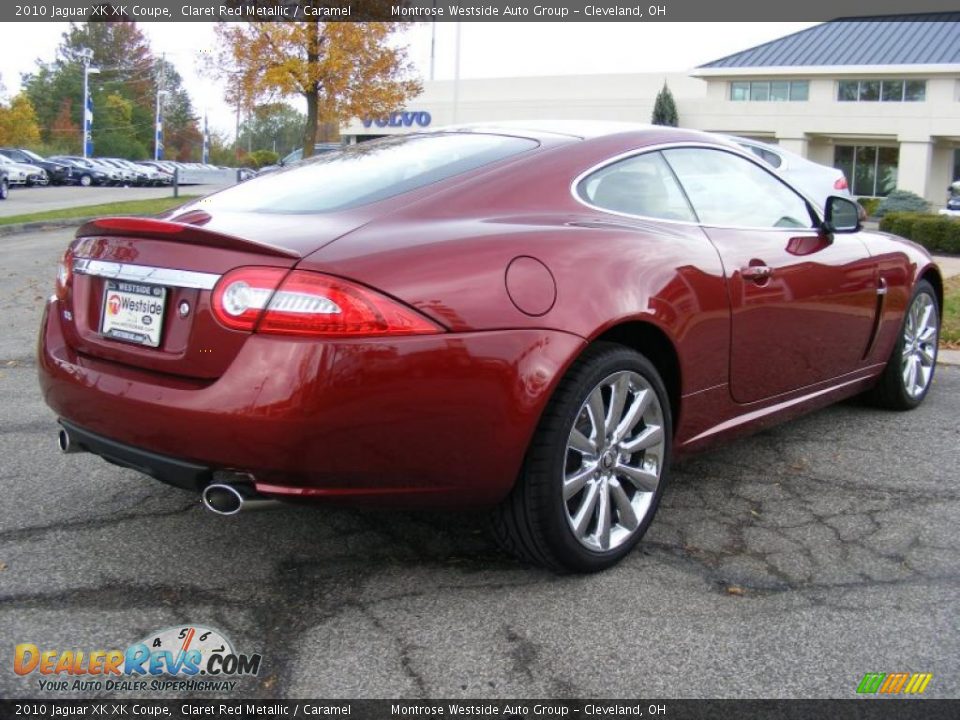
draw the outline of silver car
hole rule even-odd
[[[757,156],[800,190],[819,208],[824,207],[827,197],[832,195],[849,196],[850,192],[847,179],[842,171],[836,168],[813,162],[797,154],[774,145],[741,137],[725,136],[745,150]]]

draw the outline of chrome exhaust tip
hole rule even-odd
[[[258,495],[254,489],[244,484],[236,484],[228,482],[215,482],[206,486],[202,492],[201,499],[205,508],[214,513],[223,516],[237,515],[240,511],[266,509],[278,507],[281,503],[271,498]]]
[[[204,507],[215,514],[226,516],[234,515],[240,512],[244,504],[244,496],[235,486],[225,484],[214,483],[205,487],[201,496]]]
[[[57,443],[60,450],[63,454],[68,454],[84,452],[84,450],[72,440],[66,429],[61,428],[57,437]]]

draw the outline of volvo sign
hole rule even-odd
[[[375,118],[368,117],[362,119],[362,123],[365,128],[369,128],[373,126],[382,128],[387,127],[427,127],[431,124],[432,120],[431,114],[426,111],[400,111],[394,112],[387,116]]]

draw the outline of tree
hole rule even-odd
[[[251,107],[255,102],[299,95],[306,100],[307,113],[302,142],[305,157],[312,154],[320,125],[330,129],[353,117],[380,116],[401,109],[407,100],[420,92],[421,84],[412,77],[412,68],[405,48],[390,43],[391,36],[403,29],[403,24],[378,22],[248,22],[235,24],[218,23],[219,56],[213,73],[228,79],[228,100]]]
[[[271,150],[283,156],[300,146],[303,139],[306,116],[286,103],[267,103],[256,106],[241,126],[239,140],[241,147],[251,150]]]
[[[63,35],[54,60],[48,63],[37,61],[36,71],[23,77],[24,90],[36,108],[43,142],[51,147],[63,144],[66,125],[75,125],[78,139],[83,120],[83,50],[88,49],[94,53],[90,64],[100,69],[100,74],[90,75],[90,91],[94,105],[94,130],[96,154],[106,154],[110,148],[126,147],[128,151],[110,153],[136,159],[152,155],[155,127],[155,104],[158,87],[168,92],[164,99],[166,156],[181,158],[199,151],[200,133],[189,97],[182,86],[182,79],[172,64],[154,56],[146,37],[134,21],[97,21],[70,25]],[[130,103],[129,127],[120,112],[124,133],[132,128],[133,140],[128,135],[112,140],[106,132],[111,126],[103,115],[110,97],[118,97]],[[120,107],[114,98],[108,110],[111,121],[116,121]],[[67,124],[62,114],[66,107],[71,114]]]
[[[93,138],[96,155],[111,157],[122,157],[132,159],[141,159],[147,155],[147,147],[138,139],[133,120],[133,103],[121,95],[114,93],[101,98],[98,113],[98,120],[94,125]]]
[[[34,109],[28,97],[21,92],[8,104],[0,104],[0,145],[23,146],[37,146],[40,141],[40,132]]]
[[[679,121],[678,114],[674,99],[670,90],[665,81],[663,87],[656,97],[651,120],[652,124],[657,125],[671,126],[675,127],[679,125]]]

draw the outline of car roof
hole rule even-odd
[[[534,137],[544,135],[564,136],[582,139],[590,139],[610,135],[632,132],[652,131],[662,127],[649,124],[615,121],[574,120],[516,120],[452,125],[438,128],[437,132],[462,132],[495,133],[529,135]]]

